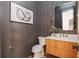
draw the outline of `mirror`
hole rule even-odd
[[[62,30],[74,30],[74,12],[73,8],[69,8],[71,9],[68,9],[64,11],[62,11]]]
[[[55,26],[57,29],[61,29],[63,31],[73,31],[77,30],[77,25],[76,12],[76,2],[68,2],[70,3],[65,3],[59,6],[56,6],[55,9]]]

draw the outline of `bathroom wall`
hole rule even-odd
[[[78,17],[77,15],[78,21],[78,31],[79,31],[79,0],[78,2],[78,7],[77,5],[78,9]],[[79,51],[77,52],[77,56],[79,59]],[[79,39],[77,43],[78,43],[78,47],[79,45]],[[79,36],[79,32],[78,32],[78,36]],[[79,48],[77,49],[79,50]]]
[[[38,35],[42,36],[46,36],[50,35],[50,28],[52,24],[51,17],[54,17],[54,9],[55,7],[64,3],[71,2],[69,1],[41,1],[43,2],[38,2],[38,6],[37,11],[38,9],[38,15],[37,13],[38,17],[37,15],[38,25],[37,23],[38,28],[37,29]],[[59,21],[58,20],[58,22],[59,22]]]
[[[1,54],[2,56],[0,57],[26,57],[30,55],[31,53],[31,49],[33,45],[38,43],[37,36],[47,36],[51,33],[50,32],[49,30],[51,25],[52,25],[50,17],[54,15],[53,12],[54,14],[54,8],[55,6],[66,2],[52,2],[54,1],[50,2],[42,2],[44,1],[40,2],[39,1],[37,2],[33,2],[29,1],[31,2],[23,1],[25,2],[20,1],[20,2],[18,1],[14,2],[20,5],[33,11],[34,13],[34,17],[33,21],[34,19],[34,23],[33,25],[20,23],[12,22],[10,22],[10,2],[6,1],[2,1],[1,3],[0,1],[0,33],[1,49]]]
[[[31,49],[33,45],[37,43],[37,41],[35,37],[35,33],[36,29],[35,31],[36,25],[36,2],[27,2],[23,1],[22,3],[22,1],[18,2],[18,1],[14,3],[16,3],[24,7],[33,11],[34,15],[33,17],[35,18],[33,18],[34,24],[33,25],[29,24],[18,23],[14,22],[10,22],[10,2],[6,1],[2,1],[1,3],[0,1],[0,18],[1,16],[0,21],[0,28],[1,38],[0,36],[1,40],[1,53],[2,57],[26,57],[30,55],[31,53]]]
[[[79,0],[78,2],[78,16],[79,14]],[[78,18],[78,32],[79,30],[79,16]]]

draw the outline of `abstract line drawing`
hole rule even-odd
[[[25,21],[29,21],[31,18],[31,16],[29,12],[27,11],[23,12],[20,8],[16,7],[17,10],[16,15],[18,18],[19,19],[23,21],[24,20]]]
[[[20,22],[33,24],[33,12],[30,10],[16,4],[12,2],[11,3],[11,21]]]

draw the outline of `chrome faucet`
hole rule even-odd
[[[66,36],[67,37],[68,37],[67,33]]]

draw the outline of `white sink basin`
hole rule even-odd
[[[56,40],[60,40],[72,42],[78,42],[79,40],[79,38],[77,34],[67,34],[57,33],[54,35],[52,33],[52,35],[45,38],[48,38]]]

